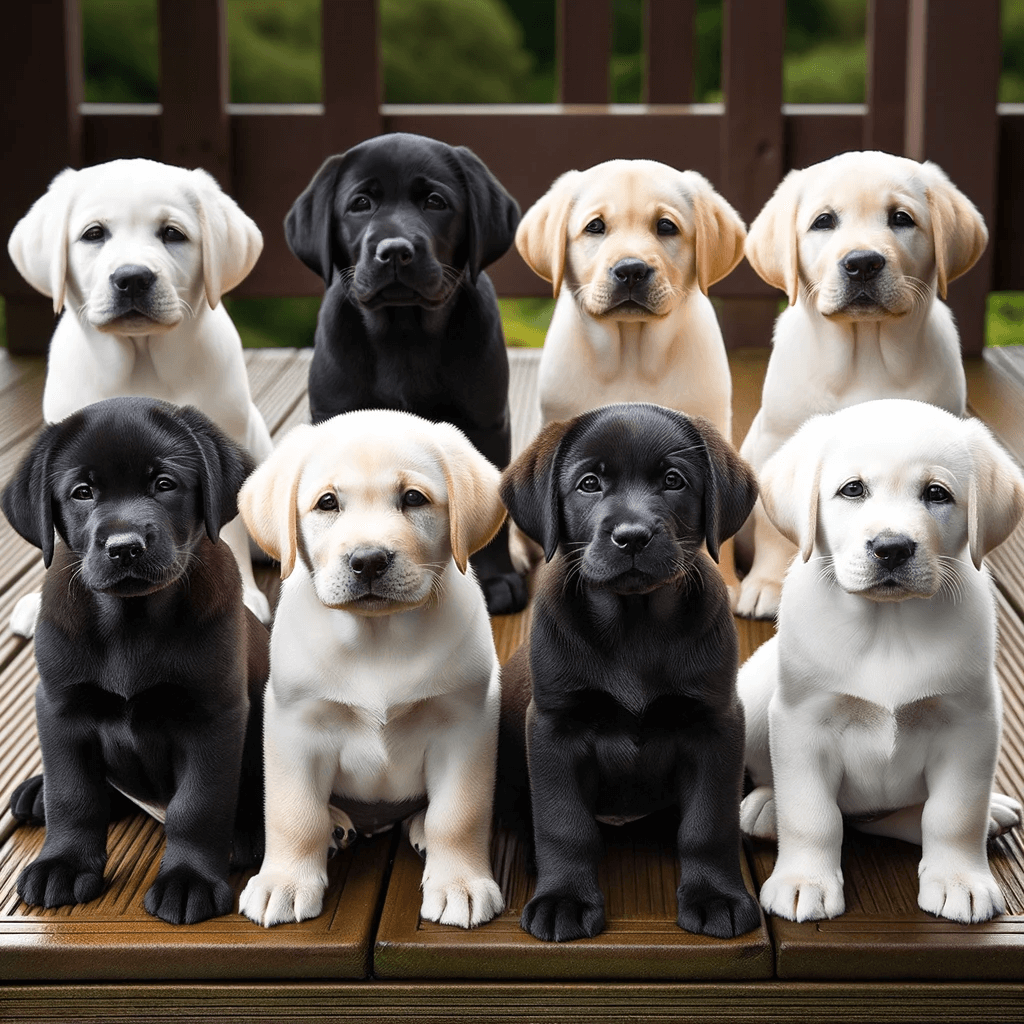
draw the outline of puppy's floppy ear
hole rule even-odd
[[[568,222],[575,200],[575,192],[582,174],[578,171],[569,171],[562,174],[552,185],[546,194],[530,207],[519,224],[515,237],[516,247],[523,259],[537,275],[552,282],[554,296],[558,297],[564,273],[566,255]]]
[[[814,548],[817,532],[820,476],[823,456],[830,434],[823,415],[810,418],[767,462],[759,474],[760,494],[767,515],[780,532],[799,548],[802,559],[807,562]]]
[[[981,215],[971,201],[952,184],[944,172],[935,163],[925,162],[928,203],[932,226],[937,276],[937,291],[940,298],[946,300],[948,283],[965,273],[974,265],[983,253],[988,241],[988,231]]]
[[[502,256],[512,245],[520,218],[519,206],[476,154],[466,147],[454,147],[454,153],[468,198],[467,232],[468,252],[466,264],[471,280],[475,282],[481,270]]]
[[[1024,477],[1017,465],[994,439],[986,427],[976,420],[966,420],[963,425],[968,431],[973,460],[973,469],[968,489],[968,535],[971,558],[976,568],[980,568],[984,556],[1008,538],[1024,516]]]
[[[448,495],[449,528],[452,554],[460,573],[466,573],[469,556],[483,547],[495,536],[504,521],[506,512],[498,493],[500,472],[470,441],[462,431],[448,423],[433,424],[433,434],[438,444]]]
[[[569,430],[581,420],[577,419],[552,422],[543,427],[538,435],[501,475],[500,495],[511,517],[524,533],[543,547],[546,562],[553,558],[558,546],[561,512],[558,488],[558,473],[563,442]]]
[[[21,275],[42,294],[52,297],[55,315],[63,308],[66,282],[69,218],[78,171],[68,168],[56,176],[51,182],[46,193],[38,199],[16,225],[8,241],[8,251],[12,261]]]
[[[700,416],[687,417],[675,412],[680,419],[687,420],[700,436],[708,460],[709,470],[704,489],[705,540],[709,555],[718,563],[720,544],[739,530],[752,510],[758,494],[757,479],[752,469],[710,421]]]
[[[263,550],[281,563],[281,579],[286,579],[294,569],[297,550],[298,524],[297,496],[300,479],[315,427],[304,423],[292,429],[244,483],[238,494],[238,509],[249,532]]]
[[[329,288],[333,280],[335,259],[335,240],[334,197],[342,168],[352,149],[343,154],[329,157],[321,166],[306,188],[294,202],[284,221],[286,241],[294,255],[324,280]]]
[[[729,274],[743,258],[746,229],[742,220],[732,207],[711,185],[706,178],[694,171],[681,172],[685,193],[693,209],[696,231],[695,241],[697,282],[703,294],[707,295],[709,287]]]
[[[251,271],[263,248],[262,234],[257,226],[219,186],[215,179],[204,170],[197,169],[190,172],[196,196],[200,226],[204,286],[209,307],[214,308],[219,304],[222,294],[237,286]]]
[[[795,304],[799,294],[797,206],[804,172],[799,170],[789,172],[750,226],[745,245],[745,255],[756,272],[768,283],[786,292],[791,306]]]

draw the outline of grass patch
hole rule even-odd
[[[987,346],[1003,346],[1024,344],[1024,292],[993,292],[988,295],[985,338]]]

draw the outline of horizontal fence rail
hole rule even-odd
[[[1024,236],[1024,197],[1019,186],[1024,156],[1024,106],[998,106],[999,0],[869,0],[866,105],[783,106],[782,97],[785,0],[724,0],[723,104],[692,104],[695,0],[645,0],[646,105],[610,105],[611,0],[560,0],[557,23],[561,103],[545,105],[382,105],[378,14],[375,0],[322,0],[323,104],[239,106],[228,102],[225,0],[159,0],[160,104],[83,104],[81,18],[78,0],[32,0],[5,11],[9,39],[18,41],[0,70],[5,92],[2,141],[5,188],[0,194],[0,231],[5,236],[58,170],[133,155],[208,169],[260,226],[266,247],[253,272],[234,293],[240,296],[318,296],[323,284],[287,250],[282,225],[285,213],[325,157],[379,132],[414,131],[475,150],[526,210],[561,172],[617,157],[644,157],[704,173],[749,223],[786,172],[850,149],[877,148],[938,162],[980,209],[990,227],[991,243],[979,264],[948,292],[967,354],[982,347],[987,292],[1024,288],[1024,257],[1014,239]],[[729,346],[768,344],[781,293],[764,284],[745,262],[713,289]],[[5,298],[11,351],[43,351],[52,328],[52,308],[23,281],[6,255],[0,261],[0,292]],[[489,271],[500,294],[512,297],[550,293],[513,250]]]

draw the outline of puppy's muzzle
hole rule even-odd
[[[147,297],[156,278],[155,274],[146,267],[138,265],[125,265],[118,268],[111,274],[109,279],[116,296],[130,304]]]
[[[877,561],[878,565],[890,573],[907,563],[914,555],[917,545],[915,541],[905,535],[881,534],[866,542],[867,550]]]
[[[392,561],[394,553],[380,548],[363,547],[355,550],[349,557],[349,566],[354,576],[361,582],[367,585],[378,579],[386,572]]]
[[[876,251],[856,250],[845,255],[840,261],[840,265],[843,271],[852,282],[868,282],[876,278],[886,264],[886,260],[884,256]]]
[[[396,237],[382,239],[377,245],[374,259],[381,264],[406,265],[412,262],[415,252],[413,244],[405,238]]]
[[[652,530],[641,524],[627,523],[617,525],[611,532],[611,540],[615,546],[626,554],[635,555],[642,551],[649,543],[653,535]]]
[[[118,568],[127,569],[134,565],[146,551],[146,540],[138,533],[120,533],[108,537],[105,546],[107,556]]]
[[[611,267],[609,272],[614,280],[619,284],[624,286],[631,291],[641,285],[647,283],[654,269],[644,261],[637,258],[627,258],[620,261]]]

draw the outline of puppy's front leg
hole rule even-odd
[[[604,899],[597,882],[597,869],[602,851],[602,842],[595,816],[597,793],[597,769],[593,747],[586,738],[559,730],[555,714],[537,711],[531,703],[527,719],[527,739],[538,879],[535,894],[523,911],[520,925],[533,936],[546,941],[564,941],[597,935],[605,928]]]

